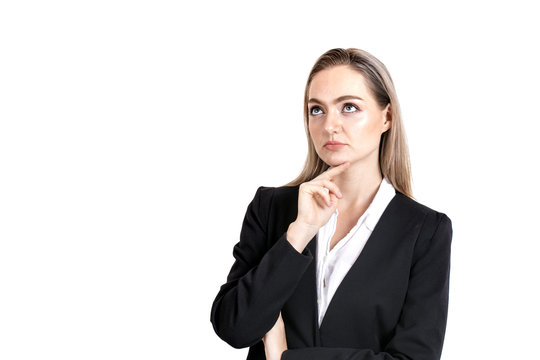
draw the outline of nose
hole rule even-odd
[[[324,129],[329,133],[336,133],[340,131],[342,127],[342,122],[340,116],[339,111],[333,110],[328,112],[325,120]]]

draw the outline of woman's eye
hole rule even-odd
[[[346,104],[343,109],[343,110],[345,110],[343,111],[348,113],[357,111],[359,109],[354,105],[350,104]]]
[[[313,107],[310,112],[311,115],[317,115],[322,114],[322,110],[318,107]]]

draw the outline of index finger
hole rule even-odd
[[[329,169],[321,175],[324,175],[325,178],[331,179],[344,171],[349,167],[350,163],[351,162],[345,162],[337,166],[333,167]]]

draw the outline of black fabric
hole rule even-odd
[[[397,192],[383,213],[360,255],[338,288],[329,305],[320,327],[318,321],[315,260],[316,242],[314,237],[301,255],[286,240],[286,231],[297,215],[298,187],[260,187],[247,209],[238,243],[233,250],[235,261],[225,283],[214,300],[211,312],[211,321],[218,336],[235,348],[249,347],[248,360],[266,359],[261,339],[274,325],[281,310],[284,320],[288,347],[281,359],[292,360],[308,359],[319,360],[438,360],[441,354],[447,318],[452,223],[445,214],[435,211]]]

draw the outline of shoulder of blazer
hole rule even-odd
[[[402,206],[406,208],[410,211],[421,213],[430,216],[439,217],[444,214],[429,207],[411,198],[396,190],[396,194],[395,198]]]
[[[299,186],[288,187],[284,186],[280,187],[268,187],[262,186],[257,189],[256,200],[257,206],[265,221],[267,232],[272,239],[284,232],[292,221],[297,217],[297,207]]]
[[[258,187],[261,192],[261,202],[266,205],[273,203],[278,205],[285,204],[289,205],[292,201],[297,201],[299,186],[295,186],[268,187],[264,186]],[[396,195],[393,201],[397,202],[400,207],[408,211],[421,213],[425,215],[436,216],[434,217],[445,215],[425,205],[420,203],[413,199],[396,190]]]
[[[299,186],[288,186],[274,187],[260,186],[257,191],[260,193],[261,206],[273,206],[275,203],[277,206],[284,205],[290,206],[292,203],[296,203],[298,199],[298,194]]]
[[[421,251],[426,251],[426,249],[432,242],[432,240],[442,241],[449,247],[451,242],[453,230],[452,229],[452,223],[449,217],[444,213],[437,211],[418,202],[397,191],[396,190],[396,195],[392,202],[397,201],[396,205],[398,213],[415,214],[414,218],[420,220],[416,225],[420,229],[416,241],[417,244],[424,244],[420,245]]]
[[[422,223],[423,232],[431,233],[435,231],[439,224],[444,220],[451,223],[450,219],[443,213],[435,210],[411,198],[396,190],[396,195],[389,204],[387,208],[398,214],[406,214],[418,219],[423,219]],[[267,214],[286,212],[289,218],[294,214],[297,208],[299,185],[295,186],[288,186],[274,187],[260,186],[257,191],[260,197],[259,207],[266,210]]]

